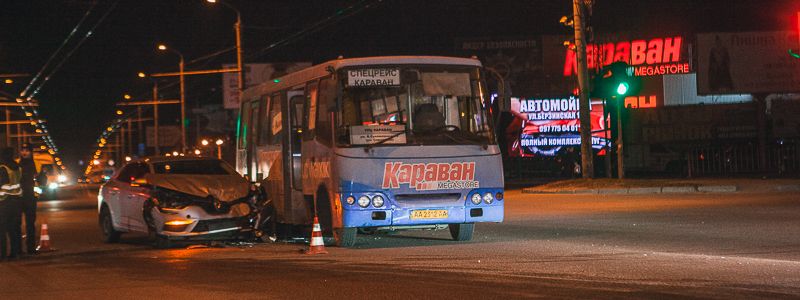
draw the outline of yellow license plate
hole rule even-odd
[[[412,219],[441,219],[448,218],[448,211],[446,210],[413,210],[410,217]]]

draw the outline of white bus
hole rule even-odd
[[[504,214],[502,160],[492,129],[489,113],[489,102],[480,62],[476,59],[423,56],[398,56],[340,59],[326,62],[247,89],[243,94],[237,134],[237,170],[255,182],[260,182],[272,200],[276,221],[283,224],[310,225],[317,211],[324,236],[333,238],[338,246],[354,246],[359,231],[394,230],[424,228],[449,229],[454,240],[470,240],[476,222],[502,222]]]

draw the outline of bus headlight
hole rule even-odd
[[[374,207],[378,208],[383,206],[384,204],[384,199],[381,195],[377,195],[372,198],[372,203]]]
[[[471,196],[471,202],[476,205],[480,204],[482,200],[480,194],[476,193]]]
[[[369,206],[370,202],[370,200],[368,196],[364,195],[358,198],[358,205],[363,208],[365,208]]]
[[[494,198],[491,192],[484,194],[483,199],[483,201],[487,204],[491,204],[494,200]]]
[[[356,200],[354,196],[351,195],[346,198],[346,202],[348,205],[352,205],[354,204]]]

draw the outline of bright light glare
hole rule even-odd
[[[126,162],[129,162],[133,159],[129,156],[126,156],[125,159]]]
[[[160,50],[165,50],[168,48],[163,44],[159,44],[157,48]]]
[[[627,93],[629,87],[628,84],[623,82],[619,84],[616,91],[618,95],[623,95]]]
[[[216,140],[215,144],[217,145],[221,145],[225,142],[223,140],[219,139],[217,140]]]
[[[207,146],[209,143],[209,141],[205,139],[204,138],[201,142],[201,143],[203,146]]]
[[[57,180],[59,183],[63,183],[67,181],[67,177],[64,175],[58,175],[57,178]]]
[[[58,183],[52,182],[48,184],[48,189],[52,189],[50,190],[57,189],[59,187]]]

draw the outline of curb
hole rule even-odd
[[[666,187],[662,187],[661,192],[662,193],[693,193],[698,191],[697,187],[693,186],[670,186]]]
[[[631,194],[656,194],[663,193],[667,194],[684,193],[729,193],[738,191],[737,185],[720,185],[700,186],[688,185],[686,186],[643,187],[629,188],[601,189],[579,189],[567,190],[545,191],[538,191],[532,188],[523,188],[521,192],[525,194],[599,194],[608,195]],[[778,186],[776,189],[783,191],[800,191],[800,185]]]
[[[737,186],[733,185],[716,185],[714,186],[698,186],[697,188],[698,192],[723,193],[737,192],[738,190]]]
[[[779,191],[800,191],[800,185],[779,185],[774,188],[774,190]]]

